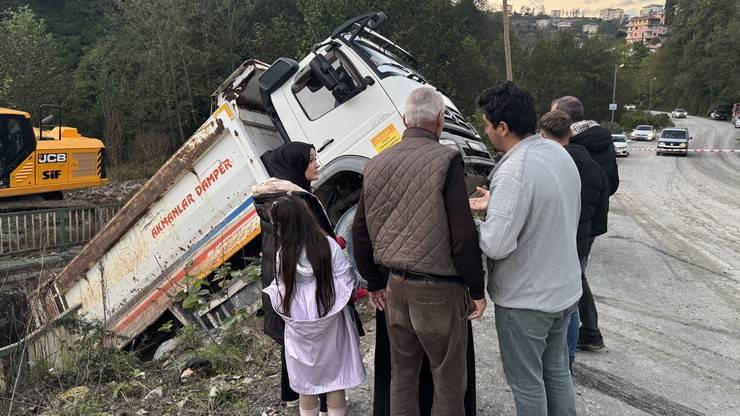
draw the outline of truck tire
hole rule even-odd
[[[346,244],[346,250],[348,255],[348,259],[358,277],[360,277],[359,269],[357,269],[353,255],[352,226],[357,208],[356,203],[346,211],[337,222],[335,228],[335,233],[338,237],[342,237]]]

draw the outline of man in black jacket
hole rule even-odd
[[[568,114],[572,122],[570,129],[571,133],[570,143],[578,144],[586,148],[592,159],[601,166],[609,181],[609,195],[613,195],[619,187],[619,177],[618,170],[611,132],[607,129],[599,125],[596,121],[590,120],[584,120],[584,110],[582,102],[578,98],[571,96],[564,96],[553,101],[551,107],[551,111],[560,110]]]
[[[571,365],[575,357],[576,340],[581,348],[592,350],[597,350],[604,347],[603,338],[598,327],[598,319],[594,300],[585,276],[585,270],[591,245],[596,236],[603,234],[607,231],[607,222],[609,198],[611,189],[609,180],[602,167],[591,157],[586,147],[573,141],[571,137],[572,121],[568,114],[561,110],[557,110],[546,114],[541,119],[541,136],[558,141],[563,145],[573,159],[578,169],[582,185],[581,192],[581,211],[577,234],[577,248],[582,270],[582,282],[583,294],[579,303],[578,314],[574,314],[571,320],[568,341]],[[579,335],[578,324],[579,318],[583,323]],[[611,148],[611,134],[609,133],[609,145]],[[616,172],[616,163],[613,170]]]

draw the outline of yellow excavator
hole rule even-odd
[[[30,113],[0,107],[0,199],[35,194],[40,194],[48,199],[62,199],[62,190],[67,190],[106,185],[108,181],[105,169],[105,146],[100,140],[83,136],[74,128],[61,125],[61,108],[57,106],[59,111],[58,125],[49,128],[52,117],[48,117],[41,121],[37,128],[32,127]]]

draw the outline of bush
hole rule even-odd
[[[652,114],[646,111],[630,111],[623,114],[619,124],[626,131],[630,131],[639,125],[652,125],[658,130],[668,127],[674,126],[669,116],[664,113],[656,114]]]

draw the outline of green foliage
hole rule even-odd
[[[677,107],[688,109],[692,114],[705,115],[714,107],[740,102],[740,90],[737,73],[740,63],[740,55],[737,51],[740,40],[740,4],[735,0],[675,0],[667,3],[670,37],[651,62],[651,70],[656,76],[657,104],[667,111]]]
[[[261,275],[261,260],[256,258],[247,258],[248,265],[244,268],[239,270],[232,270],[231,263],[227,262],[218,268],[213,270],[209,279],[202,278],[197,276],[187,275],[185,279],[185,290],[177,295],[175,300],[182,303],[182,307],[188,310],[197,311],[206,311],[212,299],[220,296],[233,285],[240,282],[247,284],[253,283],[259,279]]]
[[[41,103],[59,103],[65,94],[66,76],[67,69],[64,64],[60,45],[52,34],[48,32],[44,19],[38,19],[30,7],[24,6],[14,10],[8,10],[0,15],[0,72],[0,106],[15,108],[35,113]]]
[[[663,113],[657,114],[652,114],[645,111],[630,111],[623,114],[619,125],[626,131],[630,131],[639,125],[652,125],[658,130],[668,127],[674,126],[669,116]]]
[[[167,333],[171,332],[173,329],[174,324],[173,320],[168,320],[168,321],[161,325],[159,329],[158,327],[158,332],[162,332]]]

